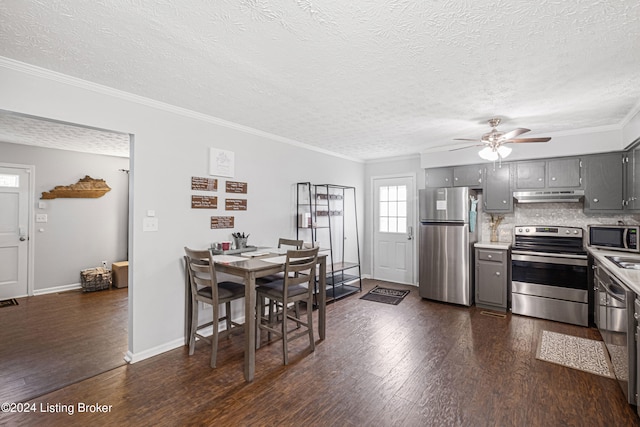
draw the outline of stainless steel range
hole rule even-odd
[[[511,306],[514,313],[585,326],[589,326],[589,297],[587,272],[588,268],[587,254],[584,248],[583,229],[576,227],[542,226],[515,226],[514,231],[514,243],[512,247],[512,285]]]

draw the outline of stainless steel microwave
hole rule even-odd
[[[588,225],[588,246],[597,248],[630,252],[640,253],[640,249],[638,245],[638,236],[640,233],[640,226],[624,225]]]

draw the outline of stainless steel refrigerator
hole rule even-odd
[[[473,245],[477,240],[477,212],[475,208],[479,205],[476,192],[466,187],[432,188],[420,190],[419,197],[420,228],[419,235],[419,293],[422,298],[469,306],[474,303],[473,258]]]

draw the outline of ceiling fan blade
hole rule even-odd
[[[511,139],[507,141],[504,142],[506,143],[534,143],[547,142],[551,140],[551,138],[549,137],[540,137],[538,138],[525,138]]]
[[[503,136],[499,139],[506,140],[510,140],[524,133],[529,132],[530,132],[530,129],[522,128],[518,128],[501,135]]]
[[[477,139],[460,138],[455,138],[452,140],[461,141],[468,141],[479,142],[482,140],[475,138]]]
[[[484,144],[473,144],[475,145],[470,145],[462,147],[456,148],[454,148],[447,151],[456,151],[473,147],[484,146]]]

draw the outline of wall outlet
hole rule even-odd
[[[103,268],[106,270],[107,270],[107,261],[105,260],[103,260],[102,263]]]

